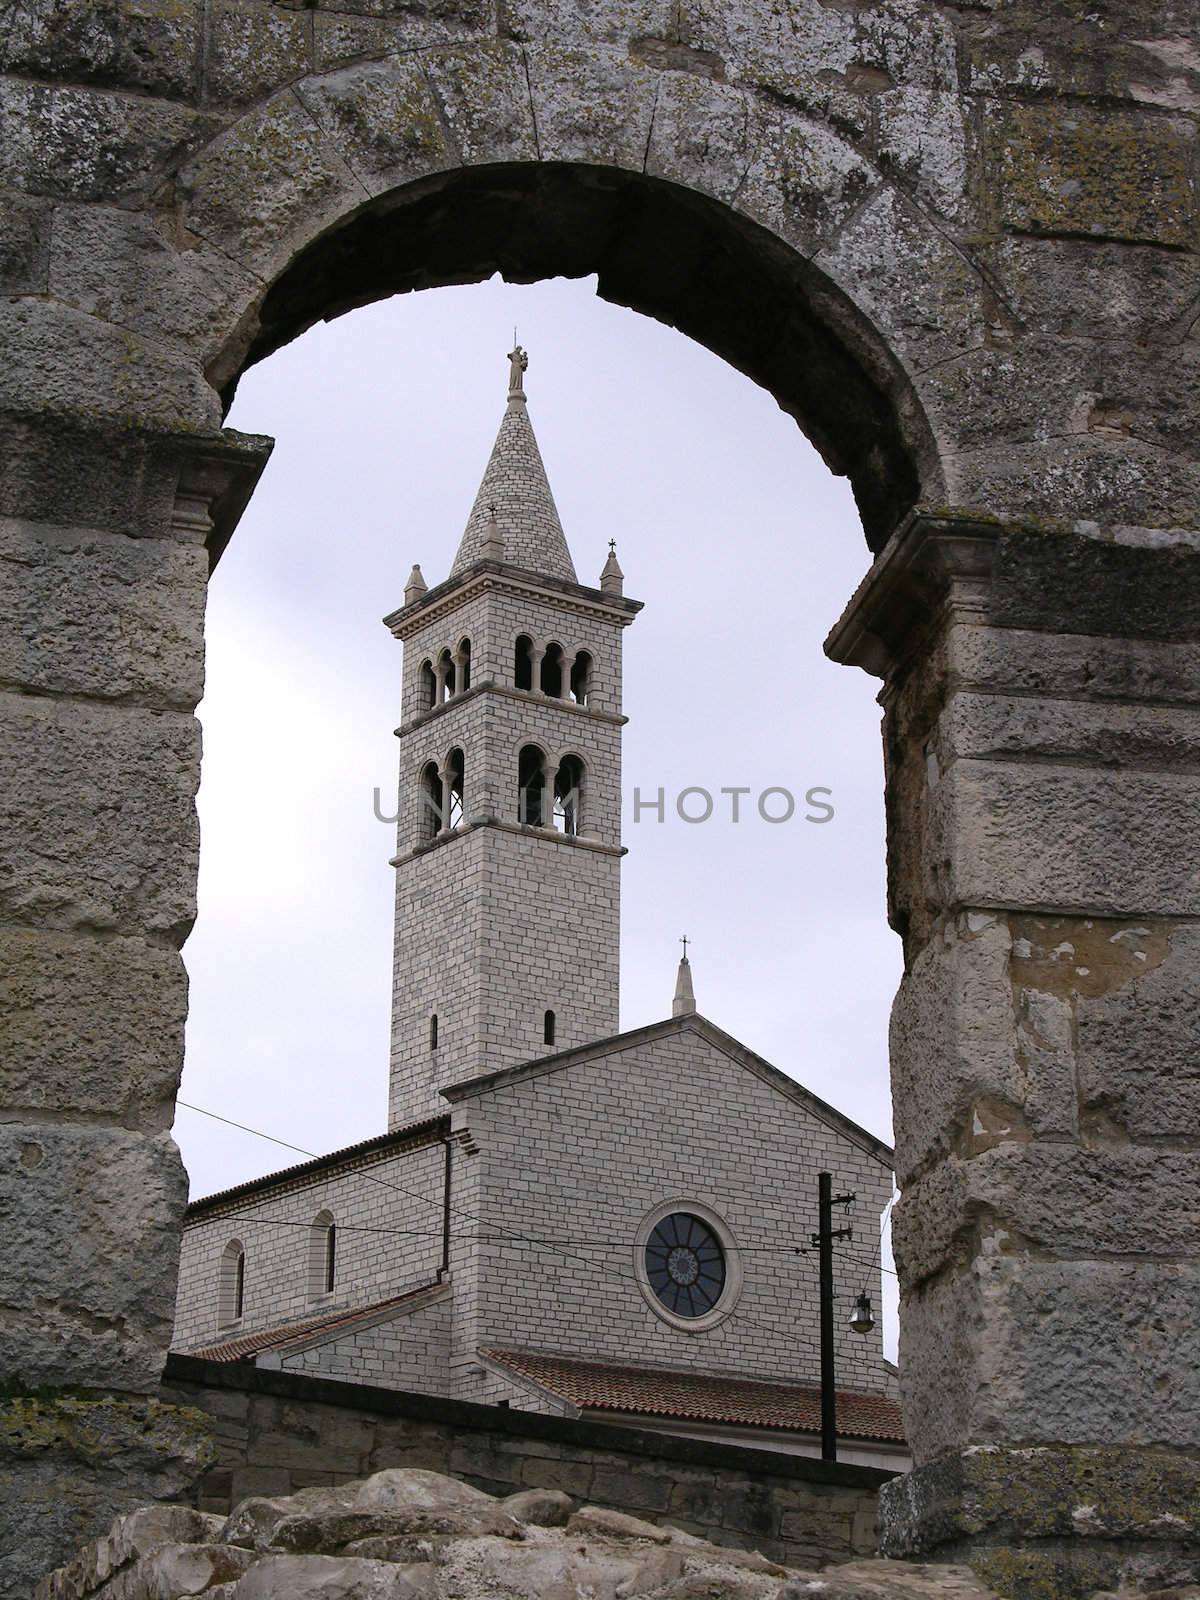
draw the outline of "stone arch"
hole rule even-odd
[[[707,6],[512,3],[409,8],[347,27],[317,0],[294,19],[308,42],[283,62],[223,60],[219,35],[183,38],[196,6],[170,7],[183,49],[127,49],[132,10],[62,0],[58,14],[93,12],[86,35],[16,22],[4,38],[2,182],[6,193],[0,386],[0,515],[16,523],[14,646],[2,659],[4,768],[21,774],[3,818],[18,845],[0,894],[2,969],[31,975],[6,1110],[63,1150],[27,1202],[28,1265],[9,1291],[51,1311],[19,1351],[28,1382],[154,1394],[162,1367],[185,1185],[159,1133],[170,1124],[187,999],[178,951],[194,916],[196,736],[205,542],[217,557],[270,447],[219,430],[240,371],[314,322],[392,292],[440,283],[598,273],[601,295],[678,326],[768,389],[854,488],[871,548],[893,541],[831,640],[830,653],[886,678],[892,919],[905,936],[907,969],[893,1030],[907,1415],[928,1489],[898,1486],[883,1531],[892,1552],[1011,1539],[1030,1582],[1052,1568],[1034,1455],[1087,1439],[1089,1482],[1113,1473],[1092,1527],[1113,1529],[1150,1486],[1163,1529],[1195,1499],[1138,1441],[1186,1453],[1189,1408],[1151,1383],[1152,1370],[1195,1370],[1186,1348],[1132,1361],[1121,1331],[1188,1324],[1179,1256],[1162,1209],[1146,1204],[1145,1261],[1119,1265],[1094,1194],[1130,1193],[1125,1156],[1164,1174],[1160,1141],[1195,1138],[1179,1083],[1195,1053],[1198,894],[1185,730],[1161,733],[1143,705],[1186,706],[1194,690],[1197,369],[1196,76],[1183,53],[1154,44],[1132,0],[1047,19],[1018,4],[979,12],[920,0],[726,0]],[[73,1217],[68,1142],[142,1205],[103,1252],[115,1269],[81,1289],[54,1230]],[[919,1505],[978,1504],[979,1472],[1001,1528],[922,1528]],[[1115,1588],[1120,1565],[1098,1530],[1077,1563]],[[1082,1341],[1111,1378],[1099,1410],[1077,1356]],[[41,1544],[16,1556],[31,1580],[70,1553]],[[1104,957],[1047,975],[1064,941]],[[141,584],[128,634],[99,626]],[[148,1072],[133,1069],[120,1038],[154,1040]],[[1141,969],[1109,964],[1133,937],[1149,941]],[[1011,1252],[988,1251],[981,1212],[1007,1231]],[[76,649],[81,588],[97,626]],[[1056,1024],[1031,1052],[1028,1018]],[[1077,1171],[1048,1164],[1067,1147]]]

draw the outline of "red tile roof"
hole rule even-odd
[[[328,1312],[303,1320],[245,1333],[212,1345],[185,1352],[198,1358],[223,1362],[233,1362],[249,1360],[268,1350],[316,1335],[348,1327],[358,1322],[394,1308],[400,1308],[415,1297],[427,1294],[437,1284],[428,1284],[394,1297],[368,1305]]]
[[[480,1350],[480,1355],[582,1410],[605,1410],[741,1426],[809,1432],[820,1432],[820,1389],[788,1383],[611,1364],[528,1351],[489,1348]],[[837,1394],[837,1430],[845,1437],[904,1443],[899,1404],[884,1396],[839,1390]]]

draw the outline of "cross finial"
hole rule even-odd
[[[609,540],[609,546],[610,554],[615,555],[616,545],[615,537]]]
[[[683,936],[680,941],[683,946],[683,960],[687,962],[687,947],[690,941],[687,936]]]

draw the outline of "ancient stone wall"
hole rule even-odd
[[[1188,1377],[1195,1372],[1195,1228],[1176,1227],[1195,1194],[1196,929],[1195,648],[1200,641],[1196,159],[1200,69],[1195,0],[1099,0],[1085,8],[870,0],[411,0],[16,0],[0,32],[0,951],[4,1116],[0,1186],[16,1254],[0,1286],[0,1366],[24,1385],[132,1396],[130,1417],[149,1404],[169,1330],[183,1186],[169,1127],[187,999],[179,950],[193,919],[205,552],[220,554],[270,450],[220,428],[238,374],[319,317],[433,282],[598,272],[600,292],[697,337],[773,393],[854,488],[877,569],[833,648],[886,679],[892,918],[905,940],[907,972],[893,1046],[908,1218],[899,1218],[908,1427],[921,1463],[896,1540],[907,1549],[1023,1544],[1027,1568],[1002,1574],[1010,1593],[1060,1581],[1058,1556],[1036,1571],[1042,1527],[1019,1483],[1034,1449],[1084,1483],[1104,1451],[1090,1556],[1115,1574],[1105,1530],[1136,1512],[1165,1561],[1195,1562]],[[22,1436],[0,1535],[18,1575],[66,1554],[64,1527],[32,1518],[55,1428]],[[991,1534],[952,1484],[984,1459],[994,1449]],[[114,1474],[105,1493],[142,1498],[144,1485]]]
[[[171,1356],[163,1397],[206,1413],[215,1423],[218,1456],[190,1498],[199,1510],[224,1513],[247,1496],[289,1494],[301,1488],[342,1483],[390,1467],[419,1467],[454,1475],[492,1494],[506,1495],[533,1488],[551,1489],[769,1557],[790,1565],[808,1565],[874,1554],[877,1490],[893,1475],[880,1469],[845,1465],[499,1408]]]

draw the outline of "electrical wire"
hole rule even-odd
[[[312,1159],[320,1159],[315,1153],[228,1117],[180,1100],[176,1102],[180,1107],[237,1129]],[[611,1265],[605,1267],[560,1246],[564,1259],[573,1259],[593,1273],[640,1288],[639,1279]],[[443,1201],[361,1171],[355,1175],[442,1212]],[[499,1231],[499,1238],[489,1242],[539,1245],[538,1239],[492,1223]],[[729,1320],[737,1320],[744,1326],[778,1336],[782,1330],[751,1318],[734,1307]],[[481,1226],[486,1226],[482,1218],[460,1206],[451,1203],[450,1210],[455,1214]],[[597,1248],[626,1248],[628,1241],[623,1241],[619,1245],[597,1244]],[[235,1211],[230,1214],[248,1216],[248,1211]],[[440,1230],[436,1234],[431,1230],[430,1237],[440,1236]]]
[[[549,1240],[509,1229],[495,1221],[489,1225],[499,1230],[497,1235],[476,1235],[472,1242],[499,1245],[530,1245],[558,1250],[566,1261],[575,1261],[601,1277],[643,1288],[637,1277],[614,1266],[605,1267],[575,1252],[583,1248],[602,1250],[625,1250],[630,1240],[573,1240],[573,1249],[560,1240]],[[178,1098],[179,1107],[258,1138],[313,1160],[321,1160],[315,1152],[249,1125]],[[446,1202],[359,1170],[355,1176],[442,1212]],[[339,1232],[372,1232],[410,1237],[442,1238],[442,1229],[369,1229],[351,1224],[338,1224]],[[778,1338],[781,1328],[761,1322],[734,1307],[729,1320]],[[732,1246],[738,1253],[807,1254],[793,1245],[761,1245],[757,1246]],[[270,1226],[311,1227],[310,1222],[283,1218],[263,1218],[255,1215],[252,1221],[265,1222]],[[477,1214],[451,1202],[450,1212],[481,1227],[489,1226]]]

